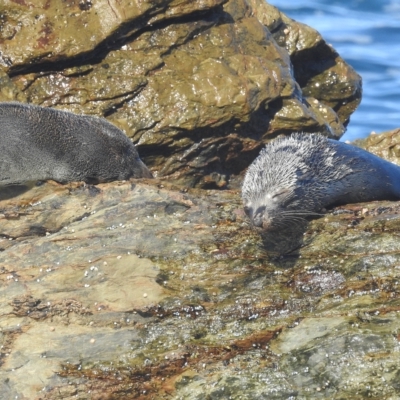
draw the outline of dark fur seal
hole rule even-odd
[[[281,139],[277,139],[263,149],[258,157],[249,167],[242,186],[242,195],[245,211],[254,225],[268,230],[288,226],[297,221],[303,221],[306,216],[316,214],[324,208],[351,203],[379,200],[391,200],[400,199],[400,167],[393,164],[357,147],[329,139],[317,134],[302,134],[298,133]]]
[[[121,130],[105,120],[100,118],[75,114],[68,112],[26,104],[13,102],[9,103],[0,103],[0,184],[12,184],[30,181],[51,179],[63,183],[73,181],[84,181],[88,183],[95,183],[116,180],[124,180],[130,178],[152,177],[151,173],[140,159],[135,146]]]

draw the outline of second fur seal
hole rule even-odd
[[[245,211],[255,226],[270,230],[287,227],[296,222],[304,220],[306,216],[314,215],[324,208],[350,203],[380,200],[391,200],[400,199],[400,167],[357,147],[326,138],[318,134],[306,134],[296,133],[289,137],[279,138],[266,146],[248,169],[242,185],[242,195]]]
[[[21,103],[13,102],[0,103],[0,185],[12,184],[30,181],[51,179],[63,183],[73,181],[84,181],[88,183],[94,183],[127,179],[131,177],[140,178],[152,178],[151,173],[140,159],[135,146],[120,129],[103,119],[91,116],[79,115],[64,111]]]

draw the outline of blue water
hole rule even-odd
[[[345,61],[349,64],[363,77],[363,95],[361,104],[351,117],[347,130],[341,140],[351,140],[367,136],[371,131],[380,132],[400,127],[400,0],[268,0],[268,3],[276,6],[287,15],[314,28],[320,32],[324,39],[334,47]]]

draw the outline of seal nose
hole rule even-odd
[[[253,222],[254,226],[258,227],[262,227],[263,225],[263,218],[265,210],[265,207],[259,207],[256,211],[253,217]]]
[[[153,176],[152,174],[145,164],[140,160],[138,164],[138,175],[139,177],[148,178],[153,178]]]
[[[257,215],[253,218],[253,225],[257,227],[262,227],[262,225],[263,225],[261,216]]]

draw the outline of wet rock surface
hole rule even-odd
[[[76,184],[64,186],[49,183],[13,193],[10,189],[0,202],[1,220],[1,339],[0,398],[81,399],[174,398],[179,399],[230,398],[394,398],[400,394],[398,357],[400,349],[400,251],[398,237],[400,226],[400,205],[396,202],[383,202],[340,207],[311,222],[303,233],[302,246],[286,254],[276,254],[265,248],[260,232],[248,226],[237,191],[187,190],[157,180],[102,184],[95,187]]]
[[[155,174],[185,185],[206,188],[237,186],[238,177],[257,155],[262,145],[277,134],[296,131],[319,132],[332,137],[339,137],[361,98],[361,79],[320,36],[315,30],[291,20],[268,3],[256,0],[152,1],[133,3],[129,1],[75,1],[30,2],[8,2],[1,10],[2,29],[0,33],[2,48],[0,63],[2,67],[0,100],[17,100],[64,109],[73,112],[103,116],[125,131],[137,145],[142,158]]]
[[[396,129],[379,134],[373,133],[364,139],[355,140],[354,144],[367,150],[373,153],[398,165],[399,165],[400,153],[400,129]]]
[[[97,2],[76,0],[65,2],[11,2],[2,7],[0,99],[25,101],[75,112],[103,116],[121,128],[133,139],[147,165],[163,180],[116,182],[94,186],[78,184],[60,185],[53,183],[2,188],[0,192],[0,399],[146,399],[373,398],[395,398],[399,396],[400,307],[399,204],[393,201],[339,207],[298,230],[269,238],[247,225],[238,190],[216,191],[203,188],[235,186],[264,143],[279,133],[315,131],[338,138],[361,97],[361,79],[314,30],[287,18],[275,8],[260,1],[218,1]],[[398,139],[392,134],[389,144],[386,150]]]

